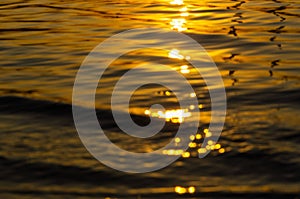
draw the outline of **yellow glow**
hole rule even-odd
[[[183,158],[189,158],[190,157],[190,153],[188,152],[184,152],[182,155]]]
[[[152,113],[151,116],[161,118],[166,118],[164,119],[168,122],[176,123],[180,123],[184,122],[184,118],[190,117],[191,116],[191,112],[190,112],[186,109],[177,109],[175,110],[166,110],[165,112],[161,111],[159,111],[156,113]]]
[[[190,137],[190,141],[191,139],[192,141],[196,138],[195,137],[194,135],[190,135],[189,139]]]
[[[179,194],[185,194],[187,192],[186,188],[180,186],[176,186],[175,188],[175,192]]]
[[[215,149],[220,149],[221,147],[221,145],[220,144],[216,144],[215,147]]]
[[[194,148],[198,145],[196,143],[192,142],[190,143],[189,144],[190,149],[191,148]]]
[[[219,151],[219,153],[223,154],[224,152],[225,154],[225,149],[224,148],[220,148]]]
[[[185,17],[189,16],[189,13],[188,12],[184,12],[180,14],[180,16]]]
[[[200,153],[206,153],[207,150],[204,148],[200,148],[199,150],[198,148],[198,153],[202,154]]]
[[[163,150],[163,154],[167,155],[172,156],[182,155],[183,154],[183,150],[177,150],[171,149],[169,150]]]
[[[205,136],[207,137],[211,137],[212,136],[211,131],[210,133],[208,129],[204,129]]]
[[[168,57],[171,58],[180,59],[184,59],[184,56],[180,54],[180,51],[176,49],[172,49],[169,53]]]
[[[166,96],[170,96],[171,94],[171,92],[170,91],[166,91],[165,94]]]
[[[198,108],[199,107],[201,110],[203,108],[203,104],[199,104]]]
[[[178,11],[182,12],[186,12],[188,10],[187,7],[183,7]]]
[[[185,56],[181,55],[179,50],[177,49],[173,49],[171,50],[170,51],[168,55],[169,58],[171,58],[183,60],[184,59],[189,60],[190,58],[190,56],[183,57]]]
[[[191,194],[195,193],[196,190],[195,187],[192,186],[188,188],[188,192]]]
[[[183,5],[184,4],[183,0],[172,0],[174,1],[170,2],[170,4],[175,5]]]
[[[208,143],[208,145],[213,145],[215,143],[211,140],[209,140]]]
[[[176,30],[180,32],[183,31],[187,30],[186,26],[185,28],[184,26],[186,22],[187,21],[183,18],[178,18],[176,19],[172,19],[171,23],[170,21],[170,25],[171,25],[173,30]]]
[[[195,106],[194,105],[190,105],[189,108],[190,110],[194,110],[195,108]]]
[[[182,74],[186,74],[190,73],[190,70],[189,70],[187,65],[183,65],[182,67],[181,65],[181,72]]]
[[[150,115],[151,114],[150,110],[145,110],[144,114],[146,115]]]
[[[197,134],[196,137],[196,139],[201,139],[202,137],[202,135],[201,134]]]
[[[182,140],[180,138],[176,137],[175,140],[176,143],[178,143]]]
[[[190,97],[193,98],[191,97],[196,97],[196,93],[190,93]]]

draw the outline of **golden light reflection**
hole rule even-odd
[[[208,151],[204,148],[200,148],[199,150],[198,148],[198,153],[201,154],[206,153]]]
[[[186,151],[179,149],[175,148],[182,144],[180,143],[182,142],[181,138],[177,137],[174,138],[174,149],[163,150],[162,154],[170,156],[182,156],[182,158],[187,158],[198,157],[198,154],[204,154],[208,152],[209,151],[214,151],[214,153],[222,154],[226,152],[225,148],[220,145],[222,144],[217,143],[214,141],[209,139],[205,145],[203,147],[203,144],[204,138],[208,138],[212,136],[212,134],[207,127],[203,131],[196,134],[194,136],[192,133],[189,137],[190,142],[188,143],[189,149]],[[154,117],[163,118],[168,122],[176,123],[180,123],[184,122],[184,118],[189,117],[191,116],[191,112],[188,111],[188,109],[173,109],[175,110],[171,110],[151,112],[150,110],[146,110],[143,112],[147,115]]]
[[[209,145],[213,145],[215,143],[211,140],[209,140],[208,143]]]
[[[201,134],[197,134],[196,136],[196,140],[197,138],[198,140],[202,138],[202,135]]]
[[[202,132],[204,132],[206,137],[211,137],[212,135],[211,131],[210,133],[208,129],[204,129],[204,131]]]
[[[192,148],[196,148],[197,146],[197,144],[193,142],[191,142],[190,144],[189,142],[189,147]]]
[[[166,91],[165,94],[167,96],[171,96],[171,92],[170,91]]]
[[[178,10],[181,12],[187,12],[188,8],[187,10],[187,7],[182,7],[182,8]]]
[[[175,192],[179,194],[183,194],[187,193],[187,192],[186,188],[180,186],[176,186],[175,188]]]
[[[221,147],[221,145],[219,144],[217,144],[213,147],[216,149],[220,149]]]
[[[190,96],[191,98],[196,97],[196,93],[190,93]]]
[[[185,17],[189,16],[189,13],[188,12],[184,12],[180,14],[180,16]]]
[[[182,152],[182,157],[185,158],[189,158],[190,157],[190,153],[188,152],[184,152],[183,154]]]
[[[174,190],[177,194],[184,194],[188,193],[192,194],[196,192],[196,188],[193,186],[187,187],[187,188],[180,186],[176,186]]]
[[[171,20],[170,25],[172,25],[172,29],[175,30],[179,31],[180,32],[187,30],[186,26],[185,28],[186,20],[183,18],[178,18],[176,19],[172,19],[172,22]]]
[[[152,113],[148,110],[145,110],[144,114],[146,115],[150,115]]]
[[[178,143],[182,140],[181,139],[177,137],[176,139],[175,137],[175,142]]]
[[[166,150],[163,151],[163,154],[168,155],[177,155],[175,156],[181,155],[183,159],[184,158],[198,158],[198,154],[204,154],[208,152],[208,151],[212,151],[215,153],[222,154],[226,152],[225,148],[220,144],[212,140],[208,140],[205,146],[203,148],[203,143],[202,143],[205,137],[205,135],[201,135],[201,133],[197,133],[196,135],[190,135],[189,138],[190,141],[188,147],[189,145],[189,149],[186,151],[174,149]],[[177,137],[176,139],[175,137],[175,148],[181,141],[181,139]],[[210,133],[208,129],[204,129],[204,132],[206,132],[206,134]]]
[[[172,49],[169,53],[168,57],[171,58],[178,59],[182,59],[180,60],[184,59],[184,56],[180,54],[180,51],[176,49]]]
[[[182,123],[184,122],[184,118],[191,117],[191,112],[188,111],[188,109],[173,109],[175,110],[170,110],[162,111],[152,112],[149,110],[145,110],[144,113],[145,115],[149,115],[153,117],[162,118],[164,118],[166,122],[178,123]]]
[[[170,26],[171,24],[171,29],[174,30],[179,31],[177,32],[185,31],[187,30],[187,26],[186,28],[187,23],[185,18],[189,16],[188,8],[185,6],[179,9],[178,8],[179,16],[181,16],[173,19],[171,19]],[[184,5],[184,1],[182,0],[171,0],[170,4],[173,5]]]
[[[186,74],[190,73],[190,70],[189,70],[187,65],[184,65],[180,67],[182,69],[180,70],[182,74]]]
[[[191,139],[193,141],[195,138],[194,134],[193,136],[192,134],[190,137],[190,141]]]
[[[192,186],[188,188],[188,192],[191,194],[195,193],[196,190],[195,187]]]
[[[163,150],[163,154],[171,156],[176,156],[181,155],[185,152],[183,150],[179,150],[171,149],[169,150]]]
[[[173,49],[168,53],[168,57],[173,59],[177,59],[184,60],[182,59],[189,60],[192,58],[189,56],[183,56],[178,49]],[[184,65],[180,67],[182,68],[180,69],[184,70],[188,70],[188,66],[186,65]]]
[[[224,152],[225,154],[225,149],[224,148],[220,148],[219,151],[219,153],[223,154]]]
[[[184,4],[183,0],[174,0],[170,2],[170,4],[175,5],[183,5]]]
[[[194,105],[190,105],[189,108],[190,110],[194,110],[195,108],[195,106]]]

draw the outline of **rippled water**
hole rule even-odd
[[[299,94],[300,4],[296,1],[286,0],[260,1],[256,0],[234,1],[207,0],[203,1],[179,1],[156,0],[108,1],[32,0],[22,1],[2,0],[0,4],[0,72],[0,123],[1,133],[0,145],[1,173],[0,198],[102,198],[106,197],[117,198],[177,198],[183,191],[192,192],[195,187],[195,193],[188,193],[181,196],[189,198],[298,198],[300,191],[300,159]],[[170,52],[175,49],[165,50],[146,49],[128,53],[114,62],[105,73],[97,91],[96,106],[106,132],[113,142],[125,149],[140,152],[146,152],[159,148],[168,142],[172,137],[174,129],[178,128],[178,121],[170,120],[164,132],[148,140],[135,139],[121,133],[116,127],[109,112],[109,96],[118,78],[128,70],[140,64],[167,64],[184,75],[193,85],[201,107],[201,118],[198,136],[192,137],[189,152],[170,166],[160,171],[143,174],[127,174],[113,170],[96,161],[86,150],[81,143],[75,130],[71,112],[71,102],[73,85],[77,70],[84,59],[93,48],[105,39],[116,33],[133,28],[149,28],[151,27],[180,31],[199,42],[214,60],[222,75],[227,93],[228,105],[226,122],[221,138],[210,155],[204,159],[196,158],[198,151],[197,146],[206,133],[210,118],[210,102],[208,92],[204,81],[185,60],[170,58]],[[147,123],[148,119],[145,114],[151,104],[161,102],[170,110],[179,108],[176,99],[167,88],[156,85],[146,85],[135,92],[131,100],[130,111],[138,123]],[[193,58],[193,53],[186,51],[187,55]],[[164,155],[173,155],[168,150]]]

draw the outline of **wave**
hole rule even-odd
[[[292,104],[296,105],[297,107],[299,104],[300,98],[299,91],[295,89],[296,90],[283,90],[274,88],[271,88],[267,89],[256,89],[255,91],[251,90],[240,90],[240,92],[244,92],[237,95],[228,97],[228,102],[232,104],[241,102],[246,105],[263,105],[278,104],[290,106]],[[230,92],[229,88],[227,90]],[[239,90],[235,91],[239,92]]]
[[[1,179],[6,179],[6,182],[19,182],[16,186],[0,190],[0,195],[5,194],[9,194],[18,195],[23,197],[33,195],[36,197],[54,196],[60,198],[64,198],[67,196],[83,196],[89,198],[109,196],[127,198],[137,198],[137,196],[142,195],[142,198],[155,198],[178,197],[174,191],[174,187],[170,186],[171,184],[166,178],[151,176],[125,174],[109,170],[95,170],[88,168],[72,166],[66,166],[48,163],[34,162],[36,163],[29,162],[23,159],[12,159],[4,157],[0,157]],[[192,195],[186,194],[184,198],[194,197],[195,198],[199,197],[220,198],[273,198],[277,199],[286,198],[296,198],[300,194],[296,192],[289,192],[286,190],[269,190],[258,187],[250,189],[242,186],[222,187],[200,187],[198,192]],[[39,186],[32,188],[21,188],[23,183],[28,185],[28,183],[39,184]],[[144,187],[142,182],[146,182],[155,187]],[[161,184],[163,187],[156,187]]]
[[[41,162],[30,162],[25,159],[14,159],[0,156],[1,179],[5,179],[10,182],[27,183],[34,183],[53,185],[62,185],[60,192],[40,190],[38,186],[35,190],[13,190],[18,193],[37,193],[41,192],[45,194],[54,194],[62,195],[66,194],[75,195],[80,195],[80,191],[71,193],[67,191],[65,193],[63,187],[66,186],[71,185],[75,187],[83,185],[98,186],[109,188],[110,187],[123,187],[126,182],[130,182],[130,186],[131,188],[143,186],[141,182],[146,180],[147,183],[156,184],[160,184],[167,183],[167,179],[162,177],[150,176],[146,177],[142,175],[132,175],[126,174],[109,169],[96,169],[85,167],[75,166],[67,166],[53,163]],[[103,189],[103,193],[108,193],[109,191]],[[84,193],[84,195],[94,195],[90,193]],[[96,193],[101,195],[101,189]],[[127,191],[130,187],[126,187]],[[1,189],[0,193],[4,191]]]
[[[30,113],[45,113],[50,116],[51,115],[70,116],[71,116],[72,108],[71,104],[67,104],[63,102],[57,102],[38,99],[16,96],[3,96],[1,97],[0,98],[0,111],[3,113],[22,113],[26,112]]]

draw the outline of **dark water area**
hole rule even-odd
[[[300,108],[299,104],[300,98],[300,60],[299,56],[300,42],[300,4],[297,0],[268,1],[248,0],[242,1],[236,0],[232,1],[206,0],[202,1],[136,0],[129,1],[99,0],[90,1],[48,0],[1,0],[0,5],[0,187],[0,198],[263,198],[300,198]],[[191,83],[200,102],[201,119],[198,133],[199,137],[190,135],[191,143],[187,153],[169,166],[159,171],[140,174],[130,174],[114,170],[97,161],[87,150],[79,139],[72,116],[72,91],[76,73],[84,59],[96,45],[115,34],[129,29],[150,27],[179,31],[191,37],[202,45],[215,62],[222,76],[227,94],[227,111],[226,122],[218,143],[214,143],[212,152],[203,159],[196,158],[200,151],[195,146],[207,133],[211,112],[210,101],[207,88],[203,79],[190,68],[184,60],[172,59],[167,51],[148,49],[128,53],[113,62],[100,81],[102,87],[97,89],[96,98],[96,111],[107,136],[119,147],[136,152],[147,152],[161,147],[171,139],[178,125],[168,121],[164,132],[146,141],[138,140],[121,133],[114,122],[109,107],[109,96],[115,83],[123,73],[139,64],[149,64],[166,63],[176,71],[180,71]],[[131,100],[130,108],[134,121],[147,124],[148,118],[144,111],[152,104],[162,102],[167,108],[178,109],[178,103],[166,88],[152,85],[138,89]]]

